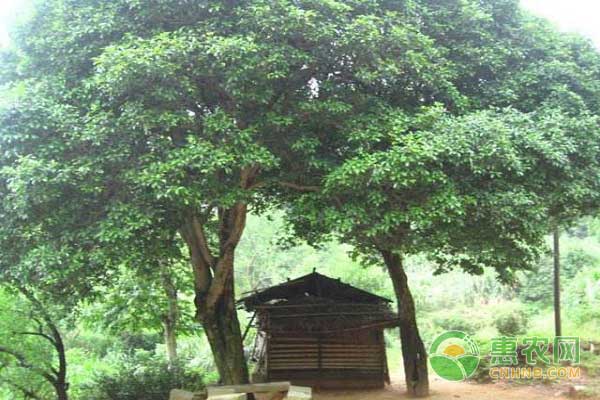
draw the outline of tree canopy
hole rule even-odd
[[[521,11],[516,0],[391,1],[383,0],[273,1],[53,0],[39,3],[31,19],[16,30],[14,52],[5,56],[12,68],[1,76],[13,98],[0,112],[0,266],[12,276],[33,281],[56,294],[77,299],[110,282],[124,266],[137,270],[157,268],[164,259],[181,260],[186,246],[192,268],[196,313],[209,339],[222,380],[231,384],[248,380],[234,295],[234,260],[249,211],[259,213],[272,206],[285,207],[297,236],[314,241],[333,232],[365,255],[389,259],[402,281],[399,255],[428,251],[443,270],[458,264],[472,273],[493,265],[505,279],[514,268],[526,267],[536,258],[548,218],[598,205],[598,107],[600,84],[600,57],[589,42],[577,37],[562,37],[548,24]],[[411,299],[403,313],[415,317]]]

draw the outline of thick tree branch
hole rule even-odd
[[[212,281],[211,269],[214,263],[214,259],[210,250],[203,227],[197,216],[192,214],[183,224],[179,231],[181,236],[186,243],[190,253],[192,267],[193,269],[195,290],[198,295],[203,296],[207,293],[210,288]]]
[[[247,212],[247,203],[239,201],[232,207],[227,209],[219,208],[219,227],[220,249],[219,259],[214,269],[214,277],[206,301],[206,307],[210,310],[214,310],[216,305],[230,285],[233,275],[234,254],[245,229]],[[242,169],[240,176],[240,187],[246,191],[253,186],[260,169],[259,165],[253,165]]]
[[[51,368],[55,375],[55,377],[44,371],[39,371],[48,381],[52,383],[58,393],[68,390],[68,384],[66,380],[67,368],[67,364],[65,348],[60,332],[50,315],[42,303],[28,290],[22,286],[17,288],[30,302],[43,321],[46,326],[50,330],[52,338],[52,343],[57,353],[59,363],[58,364],[58,368]]]
[[[24,394],[26,398],[29,398],[35,400],[45,400],[34,391],[26,387],[12,381],[4,378],[0,378],[0,382],[2,382],[9,386],[10,386],[16,389]]]
[[[53,385],[55,385],[57,381],[57,377],[54,376],[46,371],[36,367],[28,362],[25,356],[21,353],[3,346],[0,346],[0,353],[7,354],[13,357],[16,361],[18,366],[22,368],[27,369],[42,376],[49,382]]]
[[[202,224],[196,215],[193,215],[189,220],[189,233],[190,239],[194,241],[194,245],[198,248],[204,260],[207,265],[212,266],[214,262],[214,258],[209,247],[204,228]]]
[[[249,166],[242,168],[240,176],[240,188],[247,190],[253,186],[260,170],[260,166],[255,164],[256,165]]]
[[[247,211],[247,205],[244,203],[237,202],[234,207],[227,212],[226,220],[227,228],[227,238],[224,243],[222,251],[230,251],[234,249],[240,241],[245,228]]]
[[[26,331],[20,332],[22,331],[18,331],[13,333],[20,335],[24,335],[39,336],[45,339],[50,342],[54,347],[56,344],[55,340],[50,336],[42,332],[30,332]]]
[[[285,182],[279,182],[280,185],[287,188],[302,192],[319,192],[322,188],[318,186],[310,186],[302,185],[291,182],[287,182],[283,181]]]
[[[247,207],[246,203],[238,202],[232,208],[219,210],[220,228],[220,254],[219,259],[215,267],[215,271],[213,281],[206,299],[206,305],[209,310],[213,310],[229,286],[228,282],[233,279],[234,253],[243,233],[246,223]]]

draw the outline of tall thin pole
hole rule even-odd
[[[553,251],[554,263],[554,303],[555,325],[555,336],[561,336],[562,331],[561,326],[561,316],[560,293],[560,231],[558,226],[556,226],[553,233],[553,237],[554,247]]]

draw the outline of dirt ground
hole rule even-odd
[[[560,400],[570,400],[573,398],[566,395],[570,385],[518,384],[503,383],[487,384],[446,382],[438,378],[432,377],[431,382],[431,395],[428,399],[437,400],[454,400],[458,399],[465,400],[547,400],[551,399]],[[315,393],[314,400],[395,400],[407,398],[401,376],[394,377],[392,384],[383,390],[363,391],[325,391]],[[600,400],[600,397],[586,397],[587,400]]]

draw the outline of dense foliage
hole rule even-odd
[[[103,373],[98,373],[93,376],[92,382],[83,387],[82,397],[91,400],[137,400],[141,398],[151,400],[163,400],[169,397],[170,388],[179,388],[197,392],[203,388],[202,374],[183,364],[170,368],[166,361],[159,356],[154,356],[150,353],[145,353],[140,351],[114,363],[115,372]]]
[[[0,104],[0,265],[3,284],[24,284],[47,304],[59,303],[73,311],[70,322],[102,331],[163,332],[171,370],[178,365],[176,331],[187,337],[201,325],[222,383],[244,383],[249,377],[234,293],[264,286],[300,268],[293,252],[279,258],[269,252],[282,250],[260,230],[245,231],[248,215],[281,210],[293,240],[352,252],[381,274],[388,272],[392,282],[372,284],[360,274],[354,278],[370,288],[395,294],[398,305],[408,393],[427,395],[426,349],[416,322],[420,298],[413,299],[407,282],[408,255],[424,260],[427,274],[459,269],[481,275],[491,266],[504,282],[516,282],[521,271],[533,268],[539,261],[548,229],[596,211],[600,200],[600,54],[583,38],[561,34],[547,23],[520,10],[517,0],[413,0],[279,1],[51,0],[36,3],[31,18],[15,29],[13,49],[3,54],[0,75],[7,100]],[[98,380],[98,385],[118,390],[128,385],[146,386],[146,380],[171,378],[150,367],[135,383],[126,380],[136,366],[128,365]],[[495,321],[499,332],[520,332],[526,325],[510,314]],[[361,267],[344,259],[340,272],[347,276]],[[438,317],[438,325],[469,327],[456,319]],[[589,286],[574,288],[580,299],[589,296]],[[584,267],[565,270],[575,279]],[[545,300],[546,294],[532,293],[531,301]],[[241,284],[235,270],[248,273]]]
[[[61,318],[65,316],[64,308],[60,305],[55,306],[42,303],[34,292],[22,285],[8,290],[0,287],[0,382],[9,392],[27,399],[42,399],[54,397],[60,400],[67,400],[67,390],[68,392],[66,349],[60,324]]]
[[[489,339],[498,335],[494,321],[508,313],[529,320],[526,335],[551,336],[553,332],[551,302],[548,292],[551,282],[543,283],[552,267],[550,256],[542,257],[535,272],[519,273],[517,283],[507,286],[498,282],[493,271],[487,268],[482,276],[471,276],[459,271],[453,271],[441,276],[432,276],[435,266],[422,257],[408,257],[406,266],[414,294],[423,338],[428,346],[437,334],[449,329],[460,329],[478,336],[482,352],[489,352]],[[69,364],[70,393],[74,399],[102,398],[106,390],[127,392],[132,381],[140,383],[144,378],[160,381],[173,379],[167,368],[167,355],[159,326],[136,333],[132,324],[122,324],[120,329],[104,328],[104,305],[95,303],[83,306],[79,318],[63,320]],[[285,229],[281,214],[268,217],[251,216],[247,231],[255,234],[246,236],[240,245],[236,274],[239,293],[255,288],[266,287],[312,271],[315,267],[320,272],[385,297],[393,298],[393,289],[385,271],[378,266],[362,267],[348,256],[349,247],[335,242],[324,244],[322,249],[315,249],[305,244],[284,249],[276,244]],[[600,243],[595,220],[583,223],[583,234],[568,236],[563,242],[565,334],[579,334],[584,342],[600,342],[597,310],[600,303]],[[180,385],[191,388],[201,382],[214,383],[217,379],[210,351],[201,335],[201,329],[179,334],[178,351],[184,372],[197,374]],[[5,330],[20,327],[25,307],[8,292],[3,296],[1,345],[6,345],[5,338],[17,341],[28,356],[43,363],[51,352],[43,340],[17,338]],[[53,393],[43,381],[24,370],[6,366],[0,374],[1,378],[17,377],[19,381],[25,380],[42,393]],[[389,365],[393,372],[399,370],[399,351],[395,332],[388,331]],[[600,371],[600,359],[584,351],[584,365],[595,378]],[[22,394],[5,382],[0,385],[2,397],[20,399]],[[124,308],[122,321],[133,320],[141,309]],[[246,345],[248,350],[252,348],[253,329]],[[155,288],[155,296],[159,298],[163,290]],[[115,295],[120,294],[120,285],[115,285]],[[46,350],[39,352],[39,346],[43,346]],[[150,383],[143,387],[154,388]],[[123,372],[134,370],[136,374]]]

